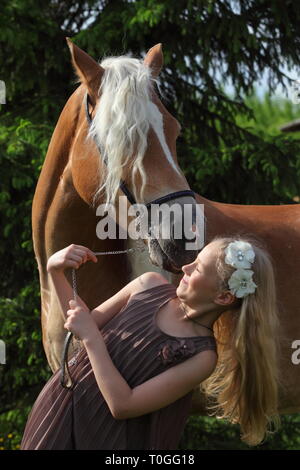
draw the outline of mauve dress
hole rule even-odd
[[[72,391],[63,388],[60,383],[60,371],[56,372],[48,381],[37,398],[28,418],[21,445],[22,450],[36,449],[59,450],[79,449],[84,450],[149,450],[154,449],[165,450],[176,450],[191,407],[192,391],[164,408],[139,417],[121,420],[116,420],[112,415],[97,385],[91,365],[84,347],[75,358],[69,361],[70,372],[76,384]],[[131,296],[128,302],[101,330],[106,345],[113,362],[131,388],[138,385],[200,352],[208,349],[217,351],[215,338],[211,336],[179,337],[172,336],[160,330],[156,323],[156,314],[161,306],[176,296],[176,286],[165,283],[137,293]]]

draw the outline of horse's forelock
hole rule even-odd
[[[107,174],[100,174],[100,184],[95,196],[105,189],[107,202],[113,202],[117,194],[122,173],[122,167],[130,160],[132,164],[132,174],[140,174],[142,182],[139,196],[141,199],[146,182],[146,175],[143,168],[143,159],[147,145],[147,136],[150,125],[149,105],[151,101],[151,91],[154,80],[151,74],[151,69],[140,60],[125,56],[108,58],[100,63],[105,70],[99,91],[99,103],[88,136],[95,138],[99,144],[102,158],[107,160]],[[137,198],[137,193],[134,180],[133,183],[133,192]],[[134,154],[134,162],[131,161]]]

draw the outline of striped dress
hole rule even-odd
[[[75,359],[69,361],[70,372],[76,385],[72,390],[64,389],[60,383],[60,371],[56,372],[48,381],[37,398],[28,418],[21,445],[22,450],[32,449],[63,450],[73,449],[88,450],[149,450],[153,449],[168,450],[176,450],[191,408],[193,391],[187,394],[164,408],[139,417],[121,420],[116,420],[112,415],[99,389],[85,349],[83,348]],[[156,313],[167,302],[176,296],[176,286],[165,283],[139,292],[131,296],[128,302],[101,330],[107,349],[114,364],[128,384],[132,388],[176,365],[204,350],[217,350],[215,338],[211,336],[177,337],[165,333],[156,324]]]

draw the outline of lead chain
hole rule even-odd
[[[116,251],[100,252],[94,252],[94,255],[98,256],[99,255],[119,254],[135,251],[137,250],[134,248],[128,248],[130,249]],[[74,267],[72,270],[72,277],[73,293],[73,297],[76,302],[77,299],[77,288],[76,273]]]
[[[72,364],[72,365],[77,363],[77,358],[78,354],[82,348],[82,346],[81,342],[78,338],[73,335],[72,338],[74,352],[74,356],[72,361],[70,365]],[[130,249],[116,251],[100,252],[94,252],[94,255],[99,256],[97,255],[102,255],[119,254],[126,253],[138,250],[143,251],[144,251],[143,248],[128,248]],[[72,268],[72,276],[73,298],[75,302],[77,299],[77,287],[76,272],[75,268]]]

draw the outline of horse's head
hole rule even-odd
[[[125,56],[109,58],[99,64],[69,40],[68,41],[74,67],[82,85],[72,95],[78,115],[71,118],[75,124],[74,137],[70,159],[72,170],[72,179],[76,190],[84,201],[91,206],[102,203],[107,210],[109,203],[113,203],[117,214],[120,209],[120,200],[121,190],[127,195],[127,204],[147,204],[147,240],[150,258],[154,264],[172,272],[178,272],[181,266],[192,261],[200,247],[193,242],[197,220],[199,230],[199,213],[194,196],[178,164],[176,153],[176,140],[180,131],[180,124],[167,110],[161,101],[155,87],[163,62],[162,48],[159,44],[150,49],[143,61]],[[155,213],[153,204],[159,204],[159,211]],[[128,210],[128,222],[132,220]]]

